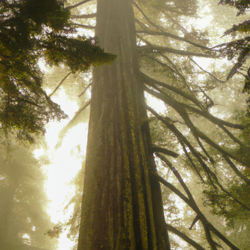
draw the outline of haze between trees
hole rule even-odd
[[[195,1],[151,2],[98,1],[96,34],[104,51],[118,55],[117,59],[112,66],[103,66],[94,70],[92,87],[89,141],[86,159],[83,203],[81,211],[76,205],[71,227],[76,231],[81,213],[80,233],[77,250],[86,249],[170,249],[166,231],[172,232],[188,242],[184,249],[189,249],[189,244],[198,249],[218,249],[220,245],[234,249],[247,249],[248,245],[247,237],[243,242],[237,242],[236,238],[249,230],[249,223],[243,221],[249,217],[249,177],[249,134],[248,129],[249,119],[242,108],[235,118],[227,117],[231,110],[223,115],[225,120],[220,118],[218,102],[210,97],[214,94],[216,88],[222,88],[228,83],[221,83],[224,72],[214,71],[212,75],[198,67],[194,56],[214,58],[219,54],[208,48],[208,35],[193,29],[189,32],[185,27],[187,18],[195,15],[196,8]],[[232,243],[207,220],[208,210],[200,203],[201,195],[206,204],[212,207],[214,213],[225,218],[233,230],[229,236]],[[144,103],[143,91],[165,102],[165,108],[157,112]],[[177,208],[170,190],[187,203],[188,207],[183,208],[185,221],[173,220]],[[231,81],[230,87],[235,95],[240,88],[236,83]],[[180,249],[183,245],[179,246],[171,234],[170,241],[173,248]],[[86,18],[88,13],[74,13],[73,18]],[[217,220],[217,229],[224,230],[221,224],[223,220]],[[163,204],[167,223],[163,219]],[[162,166],[168,166],[169,172],[164,171]],[[162,194],[160,193],[159,182],[162,182]],[[204,189],[204,194],[199,193],[196,189]],[[132,5],[137,18],[133,17]],[[77,112],[76,117],[80,118],[81,112]],[[79,21],[79,27],[86,24]],[[51,231],[52,236],[59,232]],[[135,39],[134,25],[137,31]],[[139,46],[137,58],[136,46]],[[197,71],[204,77],[198,77]],[[157,170],[154,161],[154,156],[157,163]],[[82,192],[78,190],[78,199]],[[80,110],[84,112],[84,104]],[[182,232],[188,234],[187,239]],[[192,230],[186,230],[191,226]]]

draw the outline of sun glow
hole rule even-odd
[[[54,97],[52,100],[62,105],[61,107],[70,118],[61,122],[52,122],[47,126],[46,139],[48,146],[47,150],[41,149],[35,150],[34,154],[38,159],[40,155],[46,154],[50,160],[50,164],[44,167],[44,171],[47,173],[48,179],[45,185],[45,189],[47,193],[48,198],[50,201],[47,211],[50,216],[53,223],[64,222],[69,218],[73,211],[73,207],[69,207],[66,212],[63,210],[67,203],[74,194],[75,190],[74,186],[70,185],[70,182],[82,167],[82,162],[85,156],[87,139],[88,125],[81,123],[69,130],[65,137],[64,136],[62,145],[55,151],[55,147],[58,142],[61,129],[65,126],[74,115],[78,108],[76,104],[67,100],[66,94],[62,91],[58,97]],[[60,236],[57,250],[62,250],[69,249],[73,246],[73,242],[67,238],[67,232],[63,232]]]

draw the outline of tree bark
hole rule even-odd
[[[97,19],[96,34],[104,51],[118,55],[117,60],[110,66],[104,66],[94,69],[88,141],[85,171],[85,176],[79,239],[78,244],[78,250],[150,250],[170,250],[165,224],[159,180],[149,173],[156,171],[152,150],[143,91],[143,83],[139,70],[136,45],[134,17],[130,0],[99,0],[97,4]]]

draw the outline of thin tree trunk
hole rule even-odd
[[[94,70],[88,140],[82,210],[78,250],[157,250],[170,250],[164,217],[160,187],[158,181],[149,173],[156,170],[152,152],[143,91],[143,86],[139,70],[137,55],[133,9],[129,0],[99,0],[97,6],[97,19],[96,34],[105,51],[119,56],[112,66],[103,66]]]

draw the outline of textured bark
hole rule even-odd
[[[170,248],[166,230],[159,182],[150,172],[156,171],[152,150],[146,112],[146,107],[144,101],[143,86],[138,64],[133,11],[130,0],[99,0],[97,6],[97,19],[96,34],[106,52],[115,54],[119,57],[112,66],[103,66],[94,70],[88,140],[85,174],[84,190],[82,206],[82,213],[78,246],[78,250],[150,250],[169,250]]]

